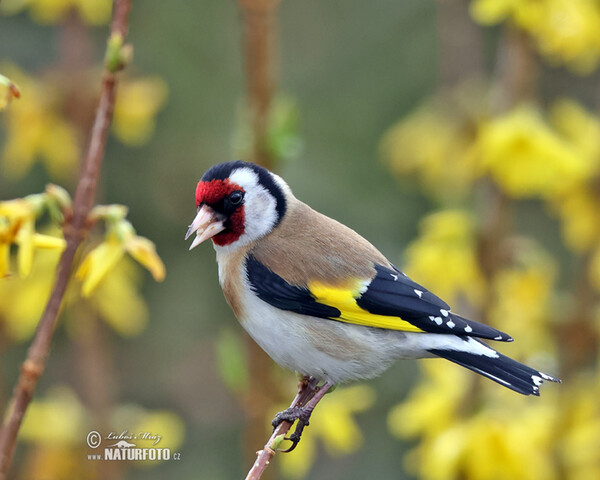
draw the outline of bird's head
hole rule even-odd
[[[186,239],[195,233],[196,235],[191,245],[190,250],[209,238],[219,247],[236,248],[247,244],[267,234],[280,223],[286,211],[288,198],[292,195],[288,186],[281,178],[264,168],[249,162],[235,161],[218,164],[212,167],[203,175],[197,186],[195,194],[197,213],[186,234]]]

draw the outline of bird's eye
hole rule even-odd
[[[244,197],[244,193],[242,191],[236,190],[229,195],[229,200],[231,204],[235,206],[240,205]]]

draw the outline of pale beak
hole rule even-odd
[[[204,241],[214,236],[225,229],[224,222],[223,220],[219,219],[219,215],[213,209],[206,205],[203,205],[198,212],[190,226],[186,234],[185,239],[186,240],[194,233],[196,233],[196,237],[193,241],[189,249],[191,250]]]

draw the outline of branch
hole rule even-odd
[[[89,228],[87,217],[93,205],[98,178],[104,154],[108,131],[112,118],[116,93],[117,82],[114,68],[110,70],[105,66],[100,96],[87,153],[83,160],[71,217],[67,216],[64,227],[66,246],[56,270],[56,280],[49,299],[24,362],[21,367],[21,372],[11,400],[12,411],[0,435],[0,480],[6,479],[15,449],[17,437],[23,418],[34,393],[38,380],[45,368],[54,332],[56,328],[59,310],[69,282],[76,252]],[[110,31],[111,39],[118,36],[123,40],[127,33],[131,0],[115,0],[113,7],[113,18]]]
[[[239,6],[242,13],[244,36],[243,40],[244,52],[247,105],[250,111],[252,133],[253,131],[253,146],[252,161],[261,165],[272,170],[274,161],[269,151],[267,141],[268,117],[275,85],[273,58],[273,38],[275,34],[275,13],[280,0],[239,0]]]
[[[274,430],[271,436],[263,449],[257,452],[257,458],[247,475],[245,480],[258,480],[261,476],[276,453],[278,446],[290,430],[292,423],[287,421],[283,421]],[[305,377],[298,385],[298,392],[295,397],[290,406],[291,408],[296,407],[302,407],[312,399],[315,395],[316,379]]]

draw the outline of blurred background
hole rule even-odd
[[[213,248],[205,244],[190,253],[183,236],[195,213],[194,189],[203,172],[215,163],[238,158],[263,162],[283,176],[301,201],[357,230],[417,281],[446,299],[456,311],[510,333],[516,342],[497,346],[502,352],[563,379],[563,385],[545,385],[540,398],[522,397],[445,361],[400,361],[379,379],[338,389],[320,404],[296,452],[277,456],[263,478],[392,479],[600,479],[600,374],[598,369],[600,266],[600,119],[599,114],[600,4],[594,0],[446,0],[218,1],[147,0],[133,3],[128,41],[134,45],[135,59],[122,76],[96,202],[125,205],[138,235],[152,239],[167,271],[160,284],[128,255],[107,269],[92,288],[82,272],[71,282],[47,367],[21,429],[11,479],[82,479],[243,478],[270,433],[271,416],[288,405],[297,390],[294,375],[277,367],[248,340],[224,301],[218,282]],[[0,5],[0,72],[18,84],[22,95],[0,113],[0,202],[42,192],[49,181],[74,191],[96,104],[111,7],[110,0],[4,0]],[[0,283],[0,408],[4,412],[48,295],[59,249],[37,249],[29,269],[20,255],[22,244],[7,246],[4,234],[10,221],[0,217],[0,245],[11,260]],[[87,433],[151,432],[163,436],[159,445],[181,454],[179,462],[109,462],[88,460]],[[97,226],[81,249],[82,259],[107,242],[104,226]],[[62,234],[46,213],[36,220],[36,231],[58,238]]]

